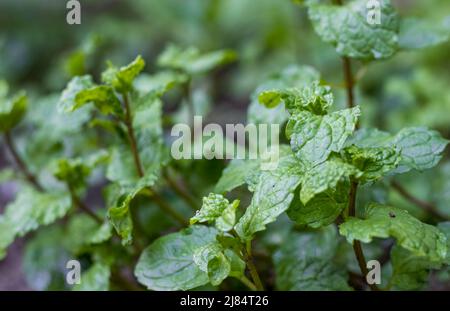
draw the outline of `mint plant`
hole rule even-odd
[[[430,271],[447,271],[450,260],[450,221],[430,203],[420,200],[406,190],[398,179],[400,175],[415,171],[421,172],[439,165],[449,141],[437,131],[417,123],[393,133],[366,126],[361,118],[366,109],[354,92],[359,78],[353,73],[352,65],[377,66],[376,61],[387,59],[402,51],[425,48],[446,41],[449,36],[444,30],[413,19],[401,18],[388,0],[379,1],[380,24],[368,24],[366,0],[330,1],[301,1],[318,36],[333,47],[341,59],[346,97],[344,108],[336,99],[336,88],[312,66],[292,65],[280,71],[258,87],[252,95],[247,118],[249,123],[283,125],[278,164],[274,169],[266,170],[262,159],[232,159],[221,172],[220,177],[208,184],[207,176],[214,174],[205,160],[175,160],[171,158],[167,128],[181,118],[187,124],[203,112],[195,93],[198,80],[208,77],[218,68],[236,60],[237,54],[229,49],[204,53],[195,48],[184,49],[171,44],[155,61],[160,70],[153,74],[144,73],[145,60],[140,56],[124,67],[110,63],[99,79],[87,74],[73,77],[58,98],[44,98],[41,111],[35,112],[25,93],[10,96],[6,82],[0,82],[0,128],[4,145],[18,169],[0,171],[0,181],[15,180],[19,186],[18,194],[0,217],[0,259],[6,256],[8,247],[19,237],[28,236],[23,265],[30,283],[37,289],[110,290],[190,290],[194,289],[305,290],[414,290],[424,288]],[[424,210],[430,218],[418,219],[405,209],[376,196],[379,191],[394,191]],[[83,262],[82,283],[72,287],[65,284],[61,263],[76,258]],[[30,146],[19,148],[14,135],[23,125],[35,129]],[[382,284],[368,282],[368,260],[380,260],[382,267]],[[180,113],[176,116],[166,112],[162,107],[175,98]],[[88,198],[91,193],[103,194],[103,202],[90,207]],[[36,150],[46,153],[44,159],[35,154]],[[44,281],[37,281],[39,275],[46,275]],[[49,110],[57,116],[52,120]]]

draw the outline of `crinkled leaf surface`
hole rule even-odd
[[[449,141],[441,136],[439,132],[422,127],[411,127],[403,129],[394,136],[388,133],[373,129],[359,130],[350,142],[362,148],[370,147],[374,148],[383,147],[387,147],[396,148],[400,153],[401,159],[398,167],[395,171],[400,173],[415,169],[420,171],[433,167],[440,161],[444,150]]]
[[[344,150],[345,155],[349,162],[362,172],[359,180],[364,182],[377,180],[381,178],[389,172],[397,167],[401,159],[400,153],[396,148],[392,147],[359,148],[353,145]]]
[[[306,204],[301,203],[297,195],[287,212],[290,219],[301,225],[307,225],[313,228],[319,228],[331,224],[340,214],[344,210],[348,203],[348,183],[338,183],[336,189],[330,189],[316,195]]]
[[[207,273],[201,270],[198,265],[194,262],[194,253],[200,248],[215,241],[217,230],[203,226],[195,225],[179,232],[170,234],[159,238],[143,251],[135,270],[135,274],[141,284],[145,285],[148,289],[157,290],[187,290],[207,284],[209,280]]]
[[[290,139],[292,149],[298,159],[306,165],[313,166],[324,162],[329,156],[331,152],[339,152],[345,144],[346,140],[354,131],[360,112],[359,106],[351,109],[345,109],[322,116],[313,114],[305,111],[297,114],[292,117],[289,122],[286,131],[287,135]]]
[[[13,241],[16,236],[22,236],[29,232],[34,230],[41,226],[47,225],[66,215],[72,204],[70,196],[66,193],[41,193],[29,188],[24,188],[18,195],[14,202],[10,203],[6,208],[5,213],[0,218],[0,232],[2,233],[0,237],[0,257],[6,255],[6,249]]]
[[[347,180],[351,176],[359,177],[362,173],[353,166],[337,158],[334,158],[320,164],[305,172],[301,184],[300,199],[303,204],[307,204],[314,196],[327,190],[336,188],[338,182]]]
[[[281,247],[273,256],[275,266],[276,278],[276,286],[278,290],[304,290],[308,291],[319,290],[351,290],[347,284],[346,275],[344,271],[335,266],[333,262],[337,247],[338,239],[335,227],[329,226],[317,231],[303,232],[292,232],[288,237]]]
[[[391,260],[393,272],[390,281],[391,286],[396,289],[403,290],[417,290],[423,288],[429,276],[430,269],[436,269],[440,267],[440,264],[431,262],[425,257],[418,256],[407,250],[395,245],[391,251]]]
[[[321,4],[311,1],[309,5],[309,16],[313,24],[315,30],[324,41],[332,44],[340,55],[363,60],[385,59],[391,57],[397,52],[398,48],[399,17],[389,0],[379,0],[381,13],[380,24],[368,22],[370,12],[367,7],[368,1],[364,0],[352,0],[341,6],[330,4]]]
[[[256,232],[264,230],[266,225],[276,220],[279,215],[287,210],[294,196],[294,192],[300,182],[301,176],[299,170],[299,164],[293,154],[279,158],[278,166],[275,170],[263,171],[259,177],[252,200],[244,215],[240,219],[235,227],[238,234],[243,240],[251,240]]]
[[[373,238],[385,238],[392,237],[396,239],[398,245],[410,251],[417,256],[422,256],[431,261],[440,262],[444,260],[447,252],[446,245],[446,237],[440,230],[433,226],[421,222],[412,216],[405,210],[398,208],[373,203],[367,206],[364,219],[350,218],[344,223],[340,225],[340,233],[346,237],[349,243],[358,240],[367,243],[371,242]]]
[[[251,97],[251,102],[248,109],[248,123],[259,124],[283,124],[288,118],[288,114],[285,109],[284,104],[273,108],[268,108],[260,103],[258,98],[261,93],[268,90],[283,90],[289,88],[301,88],[305,87],[311,83],[320,79],[320,75],[318,71],[312,67],[308,66],[302,66],[292,65],[283,69],[282,71],[271,76],[269,80],[258,86]]]

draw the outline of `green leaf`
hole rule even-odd
[[[368,19],[370,14],[366,0],[355,0],[349,2],[342,6],[325,4],[310,3],[308,13],[315,30],[323,41],[332,44],[340,55],[363,60],[385,59],[391,57],[397,52],[398,48],[399,17],[389,0],[380,0],[380,23],[369,24]]]
[[[331,152],[339,152],[343,147],[347,139],[354,131],[360,112],[359,106],[354,108],[341,110],[324,116],[316,115],[305,111],[292,116],[286,128],[286,134],[290,140],[292,149],[299,160],[306,165],[310,166],[314,166],[323,162],[328,158]]]
[[[2,100],[6,98],[8,94],[9,90],[9,86],[6,80],[0,80],[0,100]]]
[[[357,178],[361,176],[361,172],[353,166],[337,158],[334,158],[316,166],[310,170],[306,171],[301,184],[300,199],[303,204],[306,204],[318,194],[328,190],[336,188],[339,182],[347,180],[351,175]]]
[[[140,55],[135,58],[135,60],[126,66],[118,68],[111,64],[109,64],[109,68],[103,72],[102,77],[102,81],[107,84],[113,87],[117,92],[121,93],[125,93],[131,91],[135,79],[144,68],[146,63]]]
[[[71,252],[76,253],[83,252],[84,248],[96,244],[102,243],[110,239],[112,235],[112,225],[108,222],[100,224],[86,214],[75,214],[71,217],[65,229],[64,236],[65,234],[65,245]],[[80,236],[80,231],[84,234]]]
[[[373,129],[367,129],[362,131],[358,131],[355,136],[349,142],[363,148],[368,147],[372,147],[376,148],[383,147],[395,148],[399,150],[401,157],[399,167],[394,171],[401,173],[414,169],[421,171],[435,166],[440,161],[444,150],[449,141],[441,136],[439,132],[422,127],[409,127],[403,129],[393,137],[388,133]]]
[[[22,236],[31,231],[36,229],[40,226],[47,225],[64,216],[71,207],[71,198],[65,193],[41,193],[25,187],[19,194],[15,201],[8,205],[4,215],[15,227],[14,231],[20,236]]]
[[[439,132],[422,127],[412,127],[403,129],[396,135],[392,143],[401,150],[402,162],[399,164],[404,167],[403,170],[415,169],[420,171],[436,166],[442,157],[442,153],[449,142],[447,139],[442,138]]]
[[[195,215],[190,220],[190,224],[194,224],[198,222],[211,222],[216,220],[216,218],[220,217],[225,209],[229,206],[229,201],[221,195],[219,194],[210,193],[208,196],[203,198],[203,203],[201,209],[197,211]]]
[[[149,95],[150,96],[139,97],[136,101],[136,110],[134,111],[133,126],[136,137],[139,155],[144,172],[144,179],[152,180],[159,175],[161,167],[167,163],[168,156],[164,148],[162,133],[162,123],[161,119],[162,111],[162,104],[160,100]],[[110,162],[107,168],[106,176],[109,180],[117,183],[126,188],[134,188],[141,178],[138,173],[132,152],[128,142],[124,142],[113,147],[111,153]]]
[[[230,231],[233,227],[235,223],[235,213],[237,208],[239,204],[239,200],[235,200],[231,205],[228,200],[219,194],[210,193],[208,197],[203,197],[203,204],[201,209],[196,212],[195,216],[190,219],[190,223],[194,224],[198,222],[216,222],[216,227],[220,230],[225,232]]]
[[[65,233],[62,226],[56,225],[52,225],[38,230],[32,237],[28,238],[24,250],[22,261],[22,267],[27,284],[31,288],[38,291],[49,290],[62,290],[67,289],[65,278],[67,271],[64,264],[70,259],[71,255],[65,248],[64,241],[67,235]],[[76,236],[79,236],[79,231]]]
[[[401,159],[399,151],[393,147],[360,148],[353,145],[344,149],[344,152],[348,162],[357,168],[362,174],[359,178],[359,180],[364,182],[373,181],[380,179],[390,171],[396,168]]]
[[[38,192],[29,188],[24,188],[18,195],[15,201],[8,205],[4,214],[0,218],[0,231],[1,235],[0,242],[0,258],[6,254],[6,249],[13,241],[16,236],[23,236],[41,226],[49,225],[58,219],[66,215],[72,204],[70,196],[66,193],[44,193]]]
[[[116,95],[111,87],[103,85],[99,86],[94,86],[87,89],[82,90],[77,93],[75,97],[75,104],[71,107],[71,111],[74,111],[82,107],[87,104],[92,103],[104,114],[111,114],[117,116],[123,116],[123,110],[120,102]]]
[[[236,211],[239,204],[239,200],[235,200],[228,206],[216,220],[215,223],[216,228],[220,231],[225,232],[232,230],[236,222]]]
[[[385,238],[392,237],[396,239],[398,245],[410,251],[415,255],[426,257],[429,261],[439,262],[444,261],[446,254],[446,239],[444,234],[435,227],[421,222],[412,216],[405,210],[398,208],[373,203],[367,206],[364,219],[350,218],[344,223],[340,225],[340,233],[346,237],[349,243],[358,240],[365,243],[371,242],[373,238]]]
[[[89,156],[84,158],[64,159],[60,159],[55,162],[53,169],[53,175],[58,179],[65,182],[69,185],[75,190],[82,189],[85,185],[87,178],[98,165],[104,163],[108,159],[109,155],[105,150],[100,149],[100,150],[94,153]]]
[[[347,284],[345,271],[339,268],[333,263],[333,259],[336,253],[338,237],[334,226],[328,226],[318,231],[304,232],[292,232],[277,252],[273,255],[273,259],[275,266],[277,290],[301,291],[328,290],[351,290]]]
[[[216,242],[198,248],[193,255],[193,260],[199,268],[207,274],[212,285],[216,286],[221,284],[224,279],[227,278],[231,271],[231,265],[230,263],[222,251],[221,245]]]
[[[388,132],[381,131],[375,128],[364,128],[356,131],[352,137],[348,141],[347,145],[355,145],[361,148],[367,148],[374,147],[372,148],[384,147],[389,146],[391,142],[392,138],[391,134],[387,133]],[[396,146],[391,146],[394,147]]]
[[[188,76],[185,74],[173,71],[165,71],[154,74],[155,75],[142,74],[135,79],[135,87],[138,92],[142,95],[146,94],[151,93],[158,97],[160,97],[170,90],[176,86],[185,84],[188,80]]]
[[[130,245],[133,239],[132,235],[133,231],[133,224],[130,209],[130,205],[134,198],[142,191],[150,186],[154,185],[157,178],[155,175],[151,175],[142,177],[132,188],[129,184],[126,188],[113,183],[109,188],[108,187],[106,192],[108,208],[108,218],[118,234],[122,239],[122,245]]]
[[[303,88],[320,79],[320,75],[318,71],[312,67],[308,66],[304,66],[290,65],[282,70],[282,71],[271,76],[269,80],[258,86],[251,96],[251,102],[248,111],[248,123],[257,124],[283,124],[288,118],[288,114],[285,109],[284,105],[279,105],[275,108],[268,108],[261,104],[258,98],[261,93],[268,90],[282,90],[290,88]]]
[[[245,160],[233,159],[227,167],[223,170],[222,175],[215,187],[214,191],[218,193],[224,193],[229,192],[234,189],[246,183],[250,175],[255,171],[259,170],[260,162],[259,160]]]
[[[438,224],[438,227],[441,232],[443,232],[447,239],[446,240],[447,247],[446,262],[447,265],[450,265],[450,221],[446,221],[448,222],[442,222]]]
[[[401,21],[400,27],[399,40],[400,49],[419,49],[434,46],[448,41],[450,36],[450,28],[443,22],[439,23],[434,20],[425,20],[414,18],[406,18]]]
[[[207,284],[210,281],[208,275],[198,267],[193,258],[195,252],[200,248],[215,241],[217,230],[203,226],[194,225],[179,232],[167,235],[156,240],[148,247],[142,253],[135,270],[135,274],[139,282],[152,290],[187,290]]]
[[[13,243],[14,240],[16,235],[14,225],[7,218],[2,215],[0,217],[0,260],[1,260],[6,256],[9,245]]]
[[[294,196],[294,192],[300,182],[301,176],[299,170],[299,163],[292,154],[280,158],[277,169],[267,171],[263,171],[259,177],[252,200],[244,215],[240,219],[236,225],[235,229],[241,239],[245,241],[251,240],[256,232],[264,230],[267,224],[275,221],[278,216],[287,210]]]
[[[219,254],[210,260],[208,261],[207,270],[210,281],[213,286],[217,286],[221,284],[223,280],[227,278],[230,273],[231,269],[231,267],[230,263],[227,259],[223,253],[219,253]]]
[[[268,108],[276,107],[280,102],[284,102],[286,109],[292,114],[296,114],[302,111],[308,111],[314,114],[321,115],[325,115],[333,103],[333,96],[331,92],[331,88],[327,86],[321,86],[318,81],[315,81],[308,86],[301,88],[273,89],[264,91],[260,93],[258,98],[260,102]]]
[[[348,204],[348,183],[338,183],[336,189],[330,189],[314,196],[307,204],[303,204],[298,198],[294,200],[287,213],[290,219],[301,225],[306,225],[313,228],[319,228],[331,224],[338,217]]]
[[[81,284],[75,285],[73,288],[74,291],[109,291],[109,281],[111,273],[110,266],[105,264],[100,263],[96,263],[90,267],[86,272],[82,273],[81,278]]]
[[[182,48],[174,45],[169,45],[158,58],[158,65],[164,67],[181,70],[189,74],[201,74],[212,70],[218,67],[232,62],[236,60],[237,56],[235,52],[230,50],[221,50],[202,54],[198,49],[191,47],[183,50]]]
[[[76,99],[77,94],[84,90],[90,89],[94,84],[91,76],[87,75],[82,76],[77,76],[71,79],[64,91],[63,91],[59,100],[57,104],[59,111],[67,112],[71,112],[75,110],[74,108],[77,104],[75,99]]]
[[[6,98],[0,98],[0,132],[7,132],[18,124],[23,118],[27,109],[28,103],[28,99],[25,93],[21,92],[11,99],[7,100]]]
[[[391,251],[391,259],[393,271],[390,281],[390,285],[396,289],[403,290],[417,290],[423,288],[423,287],[429,276],[430,269],[437,269],[441,266],[435,262],[431,262],[425,257],[420,257],[409,251],[395,245]]]

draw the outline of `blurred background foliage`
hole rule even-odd
[[[89,118],[89,111],[81,111],[69,117],[56,113],[56,103],[60,93],[72,76],[89,73],[98,81],[108,59],[117,64],[126,64],[140,53],[146,61],[146,73],[157,72],[156,58],[168,44],[174,43],[183,47],[195,46],[202,51],[233,49],[239,54],[237,62],[215,71],[212,75],[198,77],[194,82],[194,106],[208,114],[208,120],[221,123],[245,121],[251,94],[257,86],[290,64],[301,64],[314,66],[320,71],[324,80],[333,87],[338,107],[344,107],[345,94],[340,59],[333,48],[320,40],[314,32],[306,15],[306,10],[288,0],[81,0],[82,24],[69,26],[66,22],[66,0],[0,0],[0,78],[9,82],[12,93],[25,88],[30,98],[27,122],[22,122],[17,131],[19,149],[34,172],[48,166],[52,157],[81,155],[98,148],[95,128],[79,129]],[[406,126],[428,126],[440,131],[444,137],[450,138],[450,42],[417,52],[399,52],[391,59],[368,64],[354,62],[354,73],[357,78],[356,101],[362,108],[362,126],[374,126],[393,133]],[[0,289],[61,288],[50,276],[56,272],[47,266],[61,267],[66,257],[66,245],[62,253],[49,246],[44,253],[39,253],[40,245],[54,245],[62,234],[54,234],[60,227],[50,227],[29,243],[23,257],[21,242],[15,244],[6,261],[0,263]],[[408,173],[399,180],[414,194],[435,204],[442,214],[450,218],[450,164],[447,157],[438,167],[426,173]],[[443,21],[450,27],[450,2],[446,0],[394,0],[394,4],[402,16],[423,18],[429,21]],[[220,175],[225,164],[208,161],[197,161],[183,167],[183,162],[179,165],[194,193],[199,197],[210,190]],[[367,196],[402,206],[421,219],[428,215],[381,184]],[[143,228],[154,228],[146,234],[150,236],[170,227],[170,221],[146,224],[162,217],[156,209],[141,209]],[[282,219],[263,238],[261,244],[272,246],[280,243],[285,227]],[[0,188],[0,210],[13,198],[16,187],[14,183],[1,183]],[[167,96],[164,109],[177,115],[177,93]],[[94,187],[86,196],[93,206],[103,204],[98,189]],[[8,166],[8,156],[2,147],[0,154],[0,169]],[[92,184],[99,184],[100,174],[94,174]],[[17,258],[23,258],[26,267],[22,269]],[[20,270],[28,271],[26,284]],[[369,199],[361,196],[360,201]]]

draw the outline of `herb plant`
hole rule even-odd
[[[232,160],[224,166],[224,161],[171,159],[167,126],[181,119],[191,123],[194,115],[202,114],[201,102],[195,92],[196,81],[214,74],[217,69],[235,61],[237,57],[233,51],[225,50],[203,53],[194,48],[184,49],[171,44],[156,61],[161,70],[153,74],[142,73],[146,64],[140,55],[127,66],[118,67],[110,63],[99,79],[86,75],[74,76],[58,98],[44,98],[37,112],[24,93],[9,94],[7,82],[0,83],[0,131],[3,135],[3,145],[15,162],[17,170],[5,169],[0,172],[0,181],[15,180],[19,186],[17,197],[0,217],[0,258],[6,256],[8,247],[19,237],[28,236],[23,266],[32,285],[38,289],[112,290],[189,290],[193,289],[306,290],[413,290],[425,288],[430,272],[445,273],[450,263],[450,221],[434,205],[417,198],[398,181],[400,174],[431,169],[439,163],[449,142],[437,131],[416,123],[392,133],[363,125],[364,104],[357,102],[354,92],[360,78],[351,69],[355,64],[364,69],[405,50],[421,49],[447,41],[448,33],[438,27],[430,27],[424,22],[400,17],[388,0],[380,1],[380,24],[367,24],[367,1],[301,1],[317,34],[324,42],[333,46],[342,61],[346,107],[339,106],[326,78],[311,66],[291,65],[257,87],[248,110],[248,123],[283,124],[278,165],[275,170],[263,170],[261,160]],[[390,204],[379,193],[394,191],[425,210],[426,216],[419,220],[401,206]],[[79,259],[83,265],[82,282],[72,287],[64,283],[64,263],[70,259]],[[163,103],[175,93],[179,95],[182,109],[178,116],[163,113]],[[382,267],[380,284],[367,282],[370,260],[377,260]],[[32,141],[17,149],[16,132],[33,128]],[[87,197],[101,192],[105,200],[89,207]],[[58,113],[51,112],[56,100]],[[209,162],[219,164],[211,170]]]

